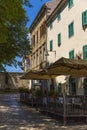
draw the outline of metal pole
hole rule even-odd
[[[63,105],[64,109],[64,112],[63,117],[64,125],[66,125],[67,118],[66,115],[66,95],[64,90],[63,96],[63,100],[64,102],[63,103],[64,107]]]

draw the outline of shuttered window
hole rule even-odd
[[[51,40],[50,43],[50,51],[53,51],[53,40]]]
[[[54,28],[53,27],[52,21],[50,21],[50,29]]]
[[[58,46],[62,45],[61,44],[61,33],[59,33],[58,36]]]
[[[74,50],[73,50],[69,52],[69,57],[70,59],[74,59]]]
[[[57,15],[57,20],[59,21],[61,18],[61,14],[59,12]]]
[[[83,26],[87,25],[87,10],[83,12],[82,15],[82,26]]]
[[[72,7],[73,3],[73,0],[68,0],[68,8]]]
[[[74,23],[73,22],[69,24],[68,27],[68,34],[69,38],[74,35]]]
[[[86,60],[87,60],[87,45],[83,46],[83,59]]]

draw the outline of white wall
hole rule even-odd
[[[64,57],[69,58],[69,51],[73,50],[74,48],[75,55],[78,53],[83,51],[83,46],[87,44],[87,29],[84,31],[82,27],[82,12],[86,10],[87,10],[87,0],[74,0],[74,4],[73,5],[69,10],[68,5],[61,11],[61,20],[59,21],[58,22],[57,17],[53,22],[53,27],[50,31],[50,27],[48,27],[47,45],[47,47],[49,51],[50,40],[53,40],[53,50],[56,50],[56,56],[55,60],[59,59],[60,57]],[[70,39],[68,36],[68,25],[73,21],[74,23],[74,34]],[[60,32],[61,34],[61,45],[62,46],[58,47],[57,38],[58,40],[57,36]],[[59,76],[57,79],[59,83],[62,79],[62,82],[64,82],[64,77],[60,78]],[[50,53],[50,56],[48,58],[49,62],[52,58],[53,60],[54,58]],[[83,54],[82,57],[83,59]],[[51,56],[51,59],[50,58]]]

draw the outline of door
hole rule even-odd
[[[87,78],[85,78],[84,81],[84,95],[87,95]]]
[[[76,95],[76,79],[71,77],[69,79],[69,89],[70,95]]]

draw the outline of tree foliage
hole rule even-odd
[[[21,57],[29,51],[29,46],[30,48],[29,43],[28,34],[28,30],[27,25],[26,27],[28,21],[28,17],[26,16],[26,12],[24,6],[31,6],[29,2],[29,0],[0,0],[0,70],[4,69],[3,65],[9,65],[14,64],[15,66],[17,65],[17,61],[15,59],[16,56],[20,56]]]

